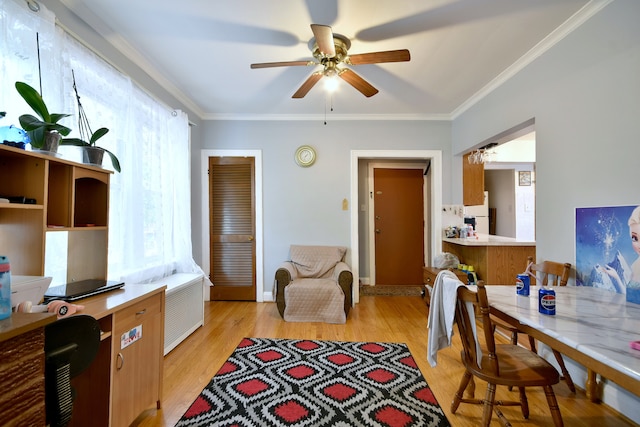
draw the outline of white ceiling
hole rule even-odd
[[[316,116],[333,106],[333,114],[350,118],[383,117],[391,115],[396,118],[452,118],[499,82],[557,41],[598,10],[603,0],[274,0],[179,0],[60,0],[68,7],[203,119]],[[320,81],[303,99],[291,99],[292,95],[316,68],[310,67],[288,67],[250,69],[250,63],[313,59],[307,45],[312,35],[310,23],[327,24],[351,40],[350,54],[409,48],[411,62],[351,66],[353,70],[380,91],[369,99],[341,80],[337,93],[327,96]]]

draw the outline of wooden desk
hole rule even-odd
[[[73,379],[72,383],[77,392],[72,419],[70,426],[101,426],[120,427],[129,426],[141,412],[152,407],[160,408],[162,393],[164,334],[165,285],[136,285],[126,285],[120,290],[112,291],[77,301],[77,303],[86,306],[82,313],[91,315],[99,321],[102,333],[99,353],[89,369]],[[125,348],[121,348],[121,338],[135,327],[140,327],[142,334],[141,338]]]
[[[98,320],[102,334],[98,355],[88,369],[71,381],[76,393],[70,426],[105,426],[118,427],[129,426],[141,412],[152,407],[160,408],[162,393],[164,335],[165,285],[127,285],[122,289],[76,301],[85,307],[80,314],[89,314]],[[25,420],[15,425],[45,426],[44,398],[44,326],[56,319],[54,314],[32,313],[14,313],[10,319],[0,321],[0,419],[0,425],[7,425],[10,421]],[[137,326],[142,332],[140,339],[121,349],[121,337]]]
[[[589,372],[586,387],[587,396],[594,401],[599,399],[596,392],[595,373],[598,373],[640,397],[640,351],[630,349],[629,342],[640,338],[640,305],[626,302],[625,296],[597,288],[568,286],[555,288],[557,305],[555,317],[538,313],[538,287],[532,287],[530,298],[516,295],[515,286],[486,286],[492,313],[504,321],[518,326],[520,330],[564,354],[587,368]]]
[[[45,426],[45,406],[44,399],[45,389],[44,366],[44,327],[56,319],[53,314],[43,313],[28,314],[24,313],[14,313],[11,317],[0,321],[0,425],[18,425]]]

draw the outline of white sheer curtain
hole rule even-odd
[[[7,117],[0,122],[0,126],[19,124],[16,117],[31,110],[13,88],[14,81],[25,81],[38,89],[37,53],[34,35],[39,32],[42,67],[44,98],[51,111],[73,114],[65,122],[73,131],[69,137],[78,137],[78,112],[73,86],[72,69],[83,107],[93,131],[101,127],[110,128],[109,133],[98,141],[98,145],[116,154],[123,172],[111,175],[109,251],[109,278],[131,282],[148,282],[176,272],[203,272],[192,258],[190,200],[189,140],[188,117],[184,112],[170,109],[150,96],[124,75],[54,24],[54,16],[40,3],[41,11],[35,14],[20,0],[0,0],[1,50],[0,82],[3,86],[0,97],[0,111],[7,111]],[[58,151],[64,158],[81,161],[79,148],[62,146]],[[65,252],[66,238],[55,238],[47,242],[47,251]],[[57,265],[59,261],[46,267],[58,277],[64,274]],[[102,166],[111,168],[110,160],[106,155]],[[31,37],[33,48],[26,48]]]
[[[28,113],[33,114],[30,108],[19,95],[15,88],[15,81],[24,81],[39,90],[40,86],[38,67],[38,38],[40,47],[39,51],[42,74],[42,95],[50,111],[56,113],[61,112],[62,102],[60,79],[60,63],[58,59],[55,32],[55,16],[43,6],[39,13],[34,13],[29,10],[25,1],[9,0],[0,0],[0,83],[3,87],[0,91],[0,111],[4,111],[8,114],[5,119],[0,119],[0,126],[7,126],[13,124],[19,126],[18,118],[21,114]],[[66,119],[63,124],[71,124]]]

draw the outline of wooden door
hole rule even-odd
[[[375,237],[375,285],[421,285],[424,262],[424,207],[423,186],[424,178],[422,169],[398,169],[374,168],[374,215]]]
[[[209,205],[210,227],[210,278],[214,286],[210,288],[210,300],[235,300],[256,301],[255,201],[255,159],[251,157],[209,157]]]

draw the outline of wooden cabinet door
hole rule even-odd
[[[463,156],[463,205],[466,206],[482,205],[484,202],[484,164],[473,164],[469,162],[469,157],[472,153],[469,153]]]
[[[120,311],[115,314],[114,355],[112,360],[114,373],[113,378],[112,407],[111,413],[112,419],[111,427],[129,426],[141,412],[152,407],[159,407],[162,369],[163,340],[162,294],[158,294]]]

